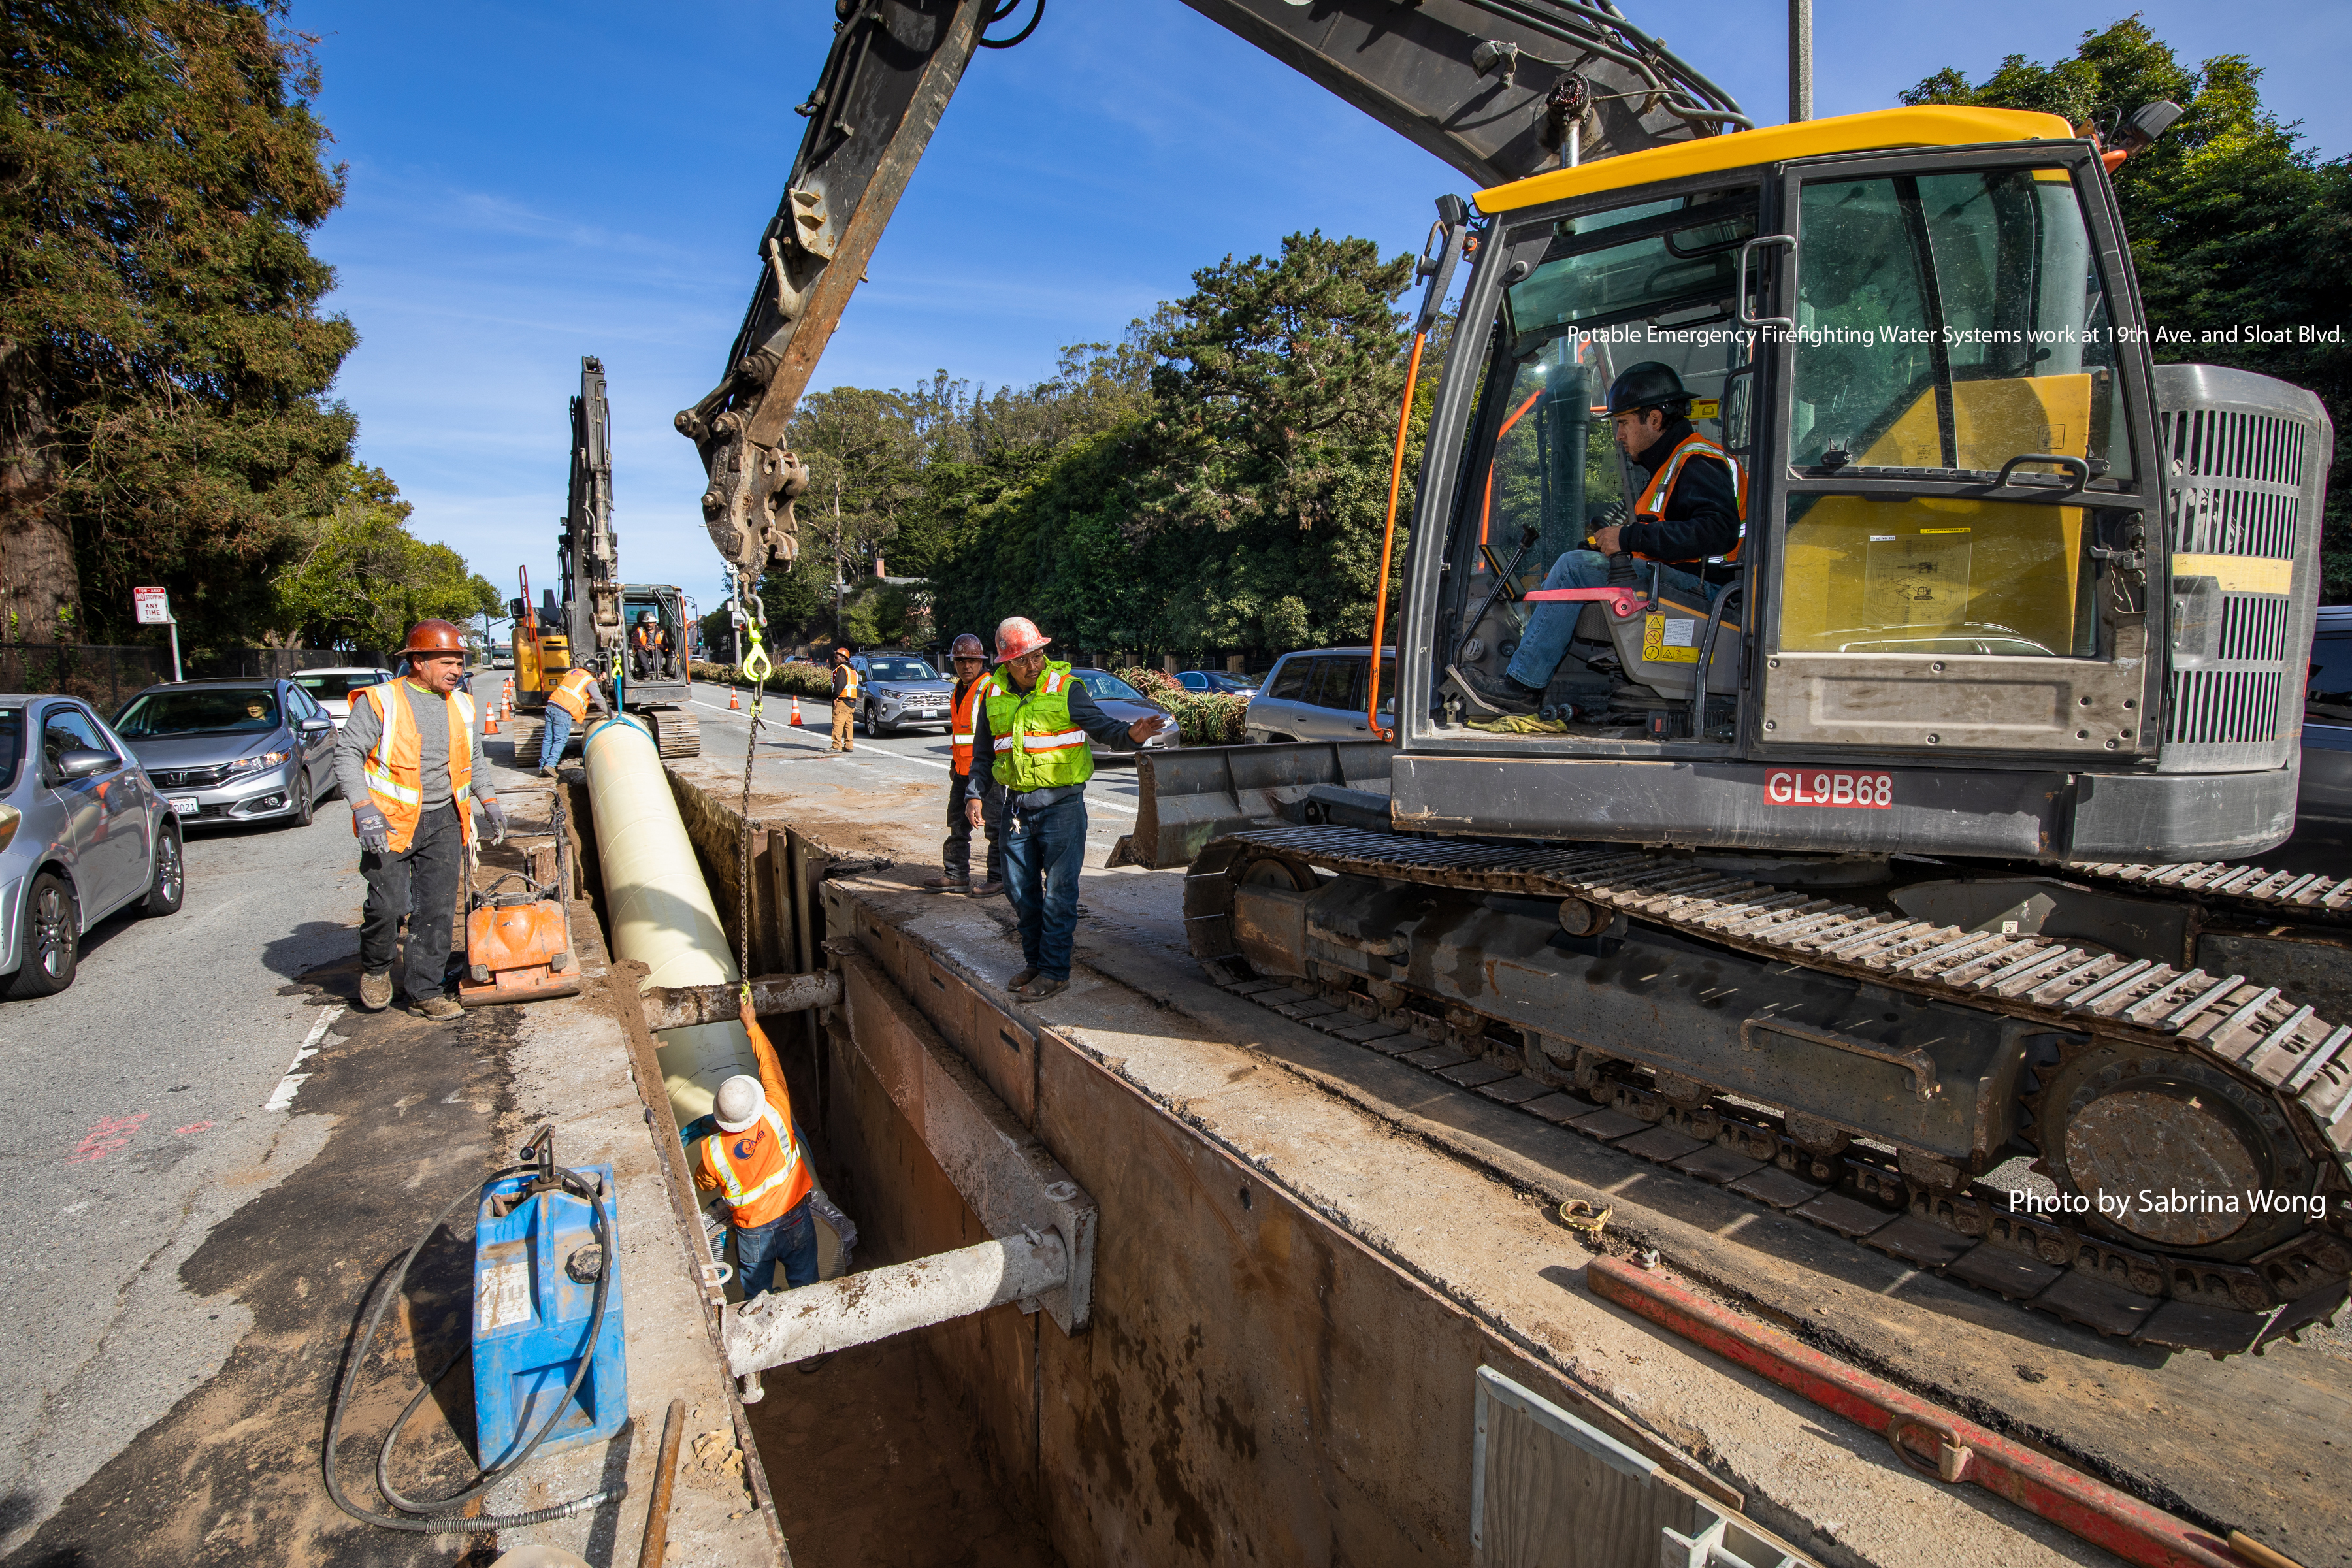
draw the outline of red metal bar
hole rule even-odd
[[[1596,1256],[1586,1266],[1591,1290],[1888,1438],[1906,1465],[1949,1483],[1972,1482],[2134,1563],[2158,1568],[2246,1568],[2222,1540],[1995,1433],[1844,1364],[1623,1260]]]

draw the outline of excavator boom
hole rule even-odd
[[[1018,32],[992,38],[987,29],[1008,21],[1016,5],[986,0],[839,0],[836,37],[815,86],[797,110],[809,122],[780,205],[757,243],[760,274],[720,383],[676,423],[698,446],[709,479],[701,505],[719,553],[749,579],[798,550],[792,500],[808,482],[805,467],[782,445],[787,424],[946,106],[977,50],[1018,43],[1042,20],[1042,5]],[[1734,101],[1602,0],[1428,0],[1409,7],[1390,0],[1328,0],[1308,8],[1276,0],[1184,0],[1188,5],[1438,156],[1485,188],[1585,159],[1631,152],[1751,123]]]

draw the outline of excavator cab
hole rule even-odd
[[[1481,195],[1485,227],[1437,402],[1412,538],[1395,820],[1429,829],[1814,851],[2136,858],[2153,842],[2204,858],[2267,848],[2292,826],[2294,736],[2285,674],[2309,639],[2318,515],[2316,400],[2257,376],[2151,365],[2112,186],[2096,149],[2050,115],[1913,108],[1701,139],[1528,178]],[[1607,590],[1545,592],[1545,573],[1648,480],[1616,450],[1602,405],[1612,378],[1643,359],[1670,364],[1695,396],[1691,421],[1744,468],[1746,515],[1737,554],[1695,565],[1708,592],[1676,586],[1651,563],[1621,558]],[[1498,682],[1526,642],[1546,650],[1574,617],[1534,724],[1486,724],[1465,674]],[[1555,758],[1601,766],[1535,772],[1504,764]],[[1815,809],[1813,784],[1853,809]]]

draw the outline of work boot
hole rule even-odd
[[[1021,1000],[1031,1002],[1042,1001],[1067,989],[1068,982],[1066,978],[1057,978],[1040,975],[1014,991],[1014,994]]]
[[[416,1016],[436,1022],[447,1021],[462,1016],[463,1009],[456,1000],[444,994],[413,1004],[412,1010]]]
[[[1000,896],[1004,890],[1004,883],[1000,879],[990,879],[969,886],[966,889],[970,896],[976,899],[983,899]]]
[[[1006,984],[1007,991],[1017,994],[1037,978],[1037,971],[1033,967],[1024,967],[1010,977]]]
[[[954,892],[968,893],[972,889],[969,879],[943,875],[924,879],[921,885],[927,891],[937,893]]]
[[[1465,671],[1451,666],[1447,669],[1471,707],[1481,711],[1483,717],[1536,714],[1541,706],[1542,691],[1521,684],[1507,676],[1496,680],[1475,671]]]
[[[360,983],[359,1004],[365,1011],[382,1011],[389,1005],[393,994],[392,981],[388,969],[382,972],[363,973]]]

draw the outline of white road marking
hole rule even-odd
[[[289,1110],[301,1083],[312,1075],[293,1070],[305,1060],[317,1053],[331,1025],[347,1010],[343,1005],[338,1005],[325,1010],[310,1032],[268,1100],[261,1106],[264,1110]]]

